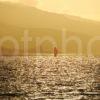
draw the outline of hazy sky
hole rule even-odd
[[[35,4],[38,8],[49,11],[59,13],[64,13],[73,15],[78,16],[85,18],[96,20],[99,20],[100,22],[100,0],[0,0],[3,1],[10,1],[24,3],[24,4],[31,5],[31,6]]]

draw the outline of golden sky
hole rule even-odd
[[[79,16],[85,18],[96,20],[99,20],[100,22],[100,0],[0,0],[2,1],[6,1],[17,2],[26,4],[30,6],[34,5],[35,3],[37,7],[44,10],[52,12],[61,13],[63,13],[72,15]]]

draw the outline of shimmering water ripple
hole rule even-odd
[[[98,58],[90,57],[62,56],[55,57],[51,56],[29,56],[25,57],[19,56],[15,56],[17,57],[0,57],[0,100],[100,100],[100,59]]]

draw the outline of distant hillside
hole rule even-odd
[[[60,53],[63,53],[61,49],[61,44],[62,40],[61,38],[62,34],[61,31],[64,27],[67,31],[66,35],[66,39],[71,36],[75,36],[79,37],[82,41],[82,45],[83,53],[86,54],[87,49],[86,47],[88,42],[91,38],[100,34],[100,23],[95,21],[87,20],[79,18],[79,19],[74,17],[74,16],[64,15],[52,13],[46,12],[33,7],[28,7],[23,5],[7,3],[0,3],[0,36],[1,40],[4,36],[11,36],[17,39],[19,44],[20,44],[20,49],[21,55],[23,52],[23,42],[21,41],[21,37],[23,37],[23,33],[25,29],[29,30],[29,34],[33,39],[32,43],[29,44],[29,50],[32,54],[32,52],[36,53],[35,47],[36,43],[35,44],[36,37],[40,37],[49,36],[55,39],[56,43],[57,42]],[[43,53],[52,53],[53,48],[52,45],[48,45],[48,42],[47,42],[40,48],[42,48],[41,51]],[[72,41],[68,47],[68,52],[66,53],[76,53],[77,50],[75,49],[78,47],[73,44],[76,42]],[[10,43],[5,43],[5,44],[2,48],[5,53],[11,49],[13,52],[13,45]],[[97,43],[92,47],[96,49],[92,51],[97,55],[100,55],[99,51],[100,49],[99,44]],[[10,54],[9,52],[6,54]]]

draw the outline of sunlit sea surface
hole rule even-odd
[[[48,55],[45,56],[5,56],[0,57],[0,100],[100,100],[100,58],[90,57],[79,56],[61,55],[57,57],[52,56]]]

